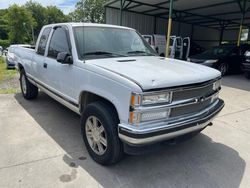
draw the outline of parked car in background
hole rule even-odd
[[[7,69],[15,68],[15,52],[14,54],[15,50],[15,47],[19,46],[22,47],[28,48],[32,48],[32,46],[27,44],[18,44],[14,45],[10,45],[12,46],[8,47],[8,50],[6,58]]]
[[[3,54],[3,48],[4,47],[0,46],[0,56],[4,55]]]
[[[221,87],[221,75],[219,71],[203,66],[174,59],[166,59],[158,56],[138,32],[131,28],[109,25],[85,23],[63,23],[44,26],[38,38],[35,50],[19,46],[15,46],[16,65],[20,73],[20,83],[23,96],[28,100],[37,98],[38,88],[75,112],[81,115],[81,133],[87,149],[91,157],[100,164],[109,165],[118,162],[122,157],[124,152],[135,154],[142,147],[168,140],[183,137],[191,137],[198,134],[205,128],[210,125],[212,120],[223,108],[224,102],[218,97]]]
[[[250,46],[248,45],[243,45],[239,46],[235,45],[225,44],[226,45],[222,45],[215,47],[214,47],[200,54],[188,57],[188,61],[189,61],[203,65],[209,66],[219,70],[221,72],[222,76],[226,75],[226,74],[234,72],[234,73],[243,71],[242,70],[242,66],[245,61],[245,52],[249,49],[250,51]]]
[[[3,50],[3,55],[6,56],[8,51],[7,48]]]
[[[245,58],[246,60],[243,64],[243,70],[246,78],[250,79],[250,51],[246,51],[245,54]]]
[[[150,45],[157,53],[159,55],[162,57],[165,57],[166,47],[166,36],[162,35],[158,35],[154,34],[155,35],[143,35],[143,36],[145,39]]]
[[[199,45],[195,42],[191,40],[190,43],[190,48],[189,57],[192,56],[197,55],[203,53],[206,49],[203,47]]]

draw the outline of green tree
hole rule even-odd
[[[40,3],[32,1],[33,0],[28,1],[25,5],[25,8],[31,12],[32,16],[35,20],[37,24],[36,23],[36,27],[34,27],[34,32],[35,36],[38,36],[41,29],[46,23],[46,8],[41,5]]]
[[[8,38],[8,34],[7,19],[6,21],[5,16],[7,13],[7,9],[2,9],[4,10],[0,10],[0,40],[7,40]]]
[[[36,23],[32,16],[32,14],[24,7],[15,4],[8,8],[8,11],[6,15],[6,19],[8,23],[9,34],[8,32],[10,42],[13,43],[23,43],[30,42],[32,41],[31,26],[35,27]]]
[[[69,15],[73,21],[80,21],[96,23],[104,23],[105,20],[104,15],[104,9],[103,5],[108,1],[106,0],[80,0],[80,1],[76,3],[75,10],[75,11],[69,14]]]
[[[55,6],[47,6],[46,11],[46,24],[59,23],[64,22],[68,22],[70,20],[68,16],[64,15],[64,13],[59,9]]]

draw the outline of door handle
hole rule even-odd
[[[47,63],[44,63],[43,66],[45,68],[47,68]]]

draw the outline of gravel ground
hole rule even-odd
[[[4,82],[0,84],[0,89],[4,89],[17,88],[19,91],[20,89],[19,78],[19,74],[17,73],[14,78],[2,81]]]
[[[19,75],[19,74],[14,71],[10,69],[11,70],[7,70],[5,67],[7,66],[3,65],[5,66],[1,66],[1,74],[8,75],[10,76],[4,76],[3,80],[0,83],[0,93],[15,93],[20,92]],[[8,72],[9,71],[11,72]]]

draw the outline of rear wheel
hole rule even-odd
[[[221,73],[222,76],[225,76],[228,72],[228,64],[224,63],[221,63],[218,68],[218,69]]]
[[[88,151],[93,160],[100,164],[105,165],[110,165],[116,163],[122,159],[123,153],[123,146],[118,136],[118,126],[119,120],[116,112],[114,108],[109,104],[104,102],[95,102],[87,106],[82,115],[81,122],[82,136]]]
[[[29,81],[26,76],[24,69],[22,69],[20,73],[20,84],[22,93],[24,98],[28,100],[34,99],[37,98],[38,92],[38,88],[35,86],[30,82]]]

